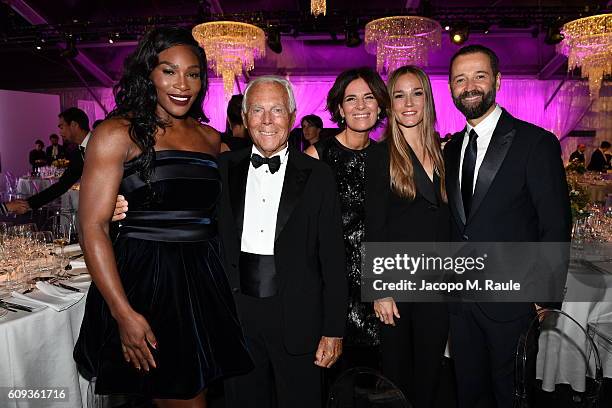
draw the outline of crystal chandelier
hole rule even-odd
[[[321,15],[326,15],[326,0],[311,0],[311,14],[316,17],[317,16],[323,14]]]
[[[437,21],[419,16],[395,16],[374,20],[368,23],[365,28],[365,44],[367,52],[376,55],[377,63],[377,71],[382,74],[389,73],[403,65],[410,64],[422,66],[427,65],[429,51],[440,48],[441,38],[441,26]]]
[[[193,37],[205,51],[210,66],[215,72],[217,76],[221,75],[223,79],[224,90],[227,100],[231,97],[233,91],[235,76],[241,75],[243,67],[247,72],[254,68],[254,60],[265,56],[265,34],[263,30],[253,25],[234,21],[217,21],[200,24],[194,27],[192,31]]]
[[[565,38],[557,47],[557,51],[568,56],[568,72],[580,66],[582,77],[588,78],[591,97],[597,98],[604,76],[612,74],[612,14],[602,14],[579,19],[565,24],[561,31]]]

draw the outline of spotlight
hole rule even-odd
[[[78,54],[79,53],[76,47],[76,42],[75,38],[71,35],[69,35],[66,39],[66,45],[65,49],[61,51],[60,56],[64,57],[65,58],[75,58]]]
[[[560,32],[560,28],[557,26],[550,26],[547,28],[546,35],[544,41],[546,44],[550,45],[554,45],[559,43],[564,39],[564,35]]]
[[[44,46],[45,40],[39,37],[34,40],[34,48],[38,51],[42,50]]]
[[[469,37],[469,26],[466,24],[459,24],[451,28],[449,32],[451,42],[457,45],[461,45],[467,41]]]
[[[449,31],[450,30],[450,26],[449,25],[445,25],[444,28],[445,31]]]
[[[267,40],[266,42],[269,48],[275,53],[280,54],[282,51],[282,45],[280,31],[278,28],[269,28],[267,35]]]
[[[357,46],[361,45],[362,41],[360,37],[358,29],[355,27],[347,27],[345,31],[345,45],[350,48],[359,47]]]

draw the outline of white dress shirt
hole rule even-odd
[[[282,191],[288,157],[288,146],[273,156],[280,156],[281,165],[277,172],[271,173],[266,163],[255,169],[251,162],[249,166],[246,186],[243,222],[243,230],[241,240],[241,251],[261,255],[274,255],[274,249],[276,222],[280,199]],[[251,152],[262,156],[254,145]]]
[[[469,133],[473,128],[478,135],[477,140],[477,153],[473,181],[472,192],[474,192],[478,176],[479,170],[483,161],[495,129],[502,113],[502,110],[499,105],[496,105],[495,109],[475,127],[472,127],[468,122],[461,149],[459,175],[459,184],[461,188],[462,176],[462,168],[465,150],[466,150],[469,140]]]

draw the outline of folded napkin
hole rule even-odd
[[[90,275],[88,274],[84,274],[77,276],[70,279],[70,280],[65,281],[61,282],[65,284],[78,289],[82,291],[83,292],[87,292],[91,284],[92,280]]]
[[[61,311],[70,307],[79,301],[84,295],[84,293],[71,291],[67,289],[56,287],[46,282],[37,282],[36,286],[39,289],[29,293],[25,294],[13,291],[11,295],[18,299],[26,300],[36,302],[40,304],[48,306],[57,311]]]
[[[36,282],[36,287],[42,292],[48,295],[61,298],[75,298],[79,299],[83,296],[81,293],[50,284],[50,283],[42,281],[38,281],[40,282]]]
[[[81,250],[80,244],[77,243],[75,244],[68,245],[64,247],[64,251],[65,253],[70,252],[80,252]]]
[[[82,258],[80,259],[70,261],[70,265],[71,265],[73,269],[80,268],[86,268],[86,263]]]

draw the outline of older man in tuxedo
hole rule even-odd
[[[571,219],[568,192],[561,156],[560,144],[554,135],[534,125],[515,118],[494,102],[501,83],[498,58],[492,50],[479,45],[470,45],[459,50],[451,60],[449,83],[455,105],[466,117],[467,123],[464,129],[453,136],[444,149],[448,198],[452,216],[451,227],[453,240],[471,242],[569,242]],[[520,334],[524,332],[539,306],[532,303],[458,303],[450,305],[450,340],[455,365],[460,408],[508,408],[513,406],[514,357]],[[566,276],[559,276],[561,287]]]
[[[327,165],[287,146],[287,139],[295,118],[295,100],[289,82],[281,78],[269,76],[257,78],[246,87],[242,110],[243,118],[255,146],[221,155],[220,172],[224,187],[219,209],[219,226],[226,253],[227,273],[235,298],[249,348],[256,365],[251,373],[225,381],[226,403],[229,408],[316,407],[321,405],[321,368],[330,367],[341,354],[347,304],[347,289],[340,209],[332,171]]]

